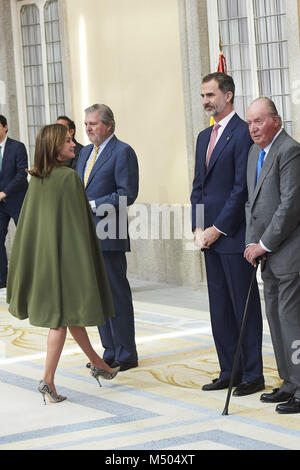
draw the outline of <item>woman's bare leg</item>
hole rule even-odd
[[[103,360],[96,352],[92,346],[85,328],[83,327],[71,326],[73,327],[69,327],[69,331],[77,343],[89,359],[91,364],[106,371],[110,373],[114,373],[114,370],[106,364]]]
[[[43,379],[50,387],[56,394],[56,390],[54,384],[54,378],[57,367],[62,351],[65,342],[67,327],[60,327],[56,329],[50,329],[48,334],[47,345],[47,354],[46,359],[45,370]]]

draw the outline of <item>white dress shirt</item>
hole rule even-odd
[[[2,158],[3,158],[5,147],[7,139],[7,137],[5,137],[5,139],[1,142],[0,143],[1,151],[2,153],[1,152]]]

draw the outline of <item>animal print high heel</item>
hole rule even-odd
[[[46,401],[45,396],[47,396],[50,402],[55,403],[57,403],[63,401],[67,399],[67,397],[62,396],[55,393],[47,383],[43,380],[41,380],[39,385],[38,387],[38,391],[43,395],[44,403],[46,406]]]
[[[112,370],[115,372],[111,373],[110,373],[104,370],[93,365],[91,365],[90,372],[92,376],[93,377],[97,380],[100,387],[101,387],[101,384],[99,380],[99,376],[107,380],[111,380],[116,376],[120,369],[120,367],[117,367]]]

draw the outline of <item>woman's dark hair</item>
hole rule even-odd
[[[32,170],[28,171],[29,174],[40,178],[44,178],[50,174],[51,170],[55,167],[62,166],[63,164],[58,158],[61,149],[65,142],[68,131],[67,127],[61,124],[50,124],[52,125],[47,125],[41,128],[38,135],[37,135],[35,148],[34,165]]]

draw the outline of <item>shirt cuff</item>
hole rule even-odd
[[[91,207],[92,211],[96,213],[96,204],[94,200],[90,201],[89,202],[89,203]]]
[[[260,239],[259,243],[262,248],[267,252],[271,252],[271,250],[266,247]]]
[[[213,226],[217,231],[225,236],[227,236],[227,234],[218,229],[214,224]]]

